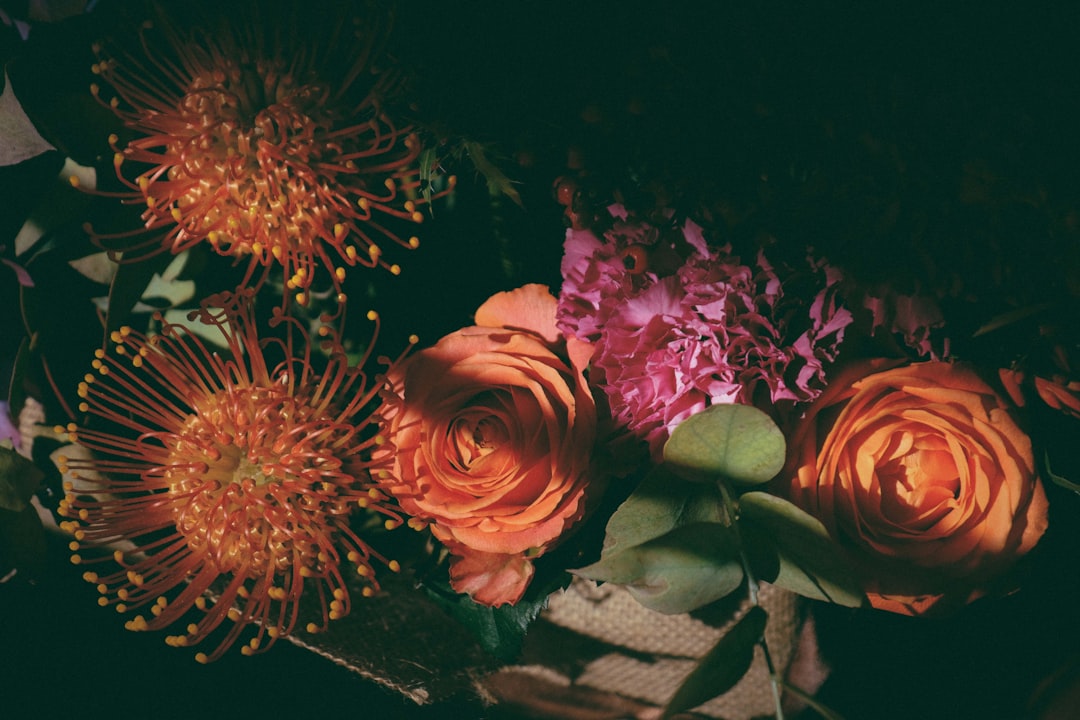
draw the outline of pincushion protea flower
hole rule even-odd
[[[375,417],[366,410],[376,396],[359,365],[350,367],[333,331],[323,334],[329,355],[324,371],[315,371],[306,333],[278,307],[271,323],[290,331],[274,341],[259,341],[253,321],[252,290],[213,297],[198,314],[202,323],[220,328],[228,348],[224,355],[213,352],[185,329],[166,323],[159,335],[145,336],[124,328],[112,334],[113,352],[98,351],[93,373],[80,384],[81,410],[100,419],[96,427],[64,427],[70,438],[92,453],[88,458],[66,458],[59,464],[72,477],[59,512],[69,519],[62,526],[74,534],[72,562],[81,564],[118,562],[119,569],[84,574],[101,592],[100,604],[122,612],[146,608],[125,625],[132,630],[159,630],[186,619],[186,632],[166,638],[170,645],[187,646],[200,642],[228,619],[234,623],[212,653],[195,656],[200,662],[218,658],[249,625],[257,625],[254,636],[241,650],[249,655],[295,629],[302,593],[312,589],[322,607],[322,625],[307,624],[311,633],[349,612],[350,604],[338,545],[363,579],[365,596],[379,589],[372,568],[376,559],[398,570],[349,528],[349,517],[357,506],[382,513],[389,528],[402,521],[370,479]],[[129,540],[138,551],[95,558],[85,550]],[[268,364],[264,352],[284,355],[276,365]]]
[[[384,260],[384,241],[415,249],[420,241],[414,236],[403,238],[391,227],[396,222],[421,223],[423,215],[416,206],[432,196],[421,189],[417,162],[421,147],[411,127],[397,125],[382,103],[401,84],[398,73],[373,70],[379,31],[374,22],[330,22],[322,28],[308,8],[303,15],[260,18],[257,4],[249,24],[183,31],[164,16],[138,30],[142,54],[111,45],[95,45],[98,60],[92,68],[116,94],[107,101],[130,132],[131,140],[110,136],[117,178],[131,190],[120,195],[145,206],[142,228],[113,235],[95,234],[103,244],[149,232],[151,238],[123,248],[125,257],[139,259],[165,251],[176,254],[204,242],[220,255],[248,262],[244,284],[262,281],[274,263],[283,267],[286,285],[302,305],[321,265],[338,291],[348,266],[382,266],[397,275],[401,268]],[[100,98],[103,91],[95,84],[91,89]]]

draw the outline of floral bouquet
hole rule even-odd
[[[201,663],[265,652],[282,639],[313,650],[423,704],[461,699],[493,717],[887,716],[843,694],[865,637],[969,633],[1033,623],[1008,645],[1032,657],[1004,711],[1052,718],[1076,673],[1074,619],[1031,620],[1078,588],[1058,567],[1074,558],[1080,470],[1074,447],[1080,424],[1080,248],[1073,181],[1025,124],[1001,147],[1014,118],[971,123],[993,141],[944,156],[930,142],[849,114],[876,107],[874,89],[830,67],[852,98],[809,101],[787,83],[805,80],[798,55],[736,48],[741,27],[768,34],[814,18],[678,8],[657,28],[617,23],[596,7],[581,9],[572,29],[536,9],[499,10],[469,24],[467,47],[448,58],[439,33],[456,19],[450,9],[368,1],[325,9],[279,0],[223,10],[202,2],[95,3],[0,9],[4,30],[2,257],[6,308],[2,357],[11,379],[0,422],[0,566],[4,583],[32,582],[47,572],[77,572],[130,631],[155,634]],[[674,676],[647,688],[591,688],[580,672],[589,651],[558,639],[572,598],[616,598],[627,637],[681,618],[711,638]],[[513,20],[582,48],[573,58],[508,41]],[[507,83],[507,68],[483,56],[525,58],[535,83]],[[716,67],[731,86],[715,109],[704,113],[694,98],[717,89]],[[577,74],[579,86],[546,103],[542,83]],[[1046,163],[1045,177],[1020,174],[1009,151]],[[50,570],[58,537],[71,564]],[[764,706],[735,693],[749,684],[763,692]],[[913,681],[897,673],[890,699]],[[382,629],[409,628],[391,645]],[[982,108],[971,90],[956,105]]]

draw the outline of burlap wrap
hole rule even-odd
[[[665,615],[645,609],[623,589],[577,578],[568,589],[552,596],[549,607],[528,634],[522,664],[502,669],[487,679],[487,684],[501,703],[519,706],[535,717],[604,718],[653,716],[670,698],[701,657],[709,651],[748,607],[744,602],[723,625],[708,624],[688,615]],[[774,663],[780,674],[788,673],[801,643],[803,656],[814,655],[799,661],[799,685],[812,692],[824,680],[824,672],[816,659],[816,649],[797,596],[772,586],[762,585],[759,600],[769,615],[766,637]],[[732,690],[694,710],[702,716],[738,720],[775,715],[775,706],[766,663],[761,648],[757,648],[751,669]]]

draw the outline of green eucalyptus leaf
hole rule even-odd
[[[756,491],[743,494],[738,500],[740,511],[739,525],[747,544],[751,549],[748,553],[756,574],[762,579],[809,598],[827,601],[850,607],[864,606],[866,599],[857,576],[839,545],[834,542],[820,521],[786,500],[764,492]]]
[[[767,613],[759,606],[755,605],[735,624],[699,662],[697,666],[687,677],[664,709],[661,720],[696,707],[728,691],[745,675],[753,660],[754,648],[763,636],[767,621]]]
[[[724,522],[723,500],[717,487],[689,482],[675,475],[663,464],[652,470],[630,496],[613,513],[607,524],[604,545],[604,554],[616,553],[662,536],[681,525],[700,522]]]
[[[598,562],[572,572],[589,579],[623,585],[636,600],[649,609],[668,614],[684,613],[701,608],[731,593],[739,587],[744,575],[739,556],[737,542],[730,528],[716,522],[698,522],[681,526],[662,536],[620,552],[606,554]]]
[[[712,405],[684,421],[674,429],[664,448],[664,460],[681,476],[691,481],[706,482],[725,480],[737,485],[757,485],[771,480],[784,466],[786,448],[783,433],[765,413],[751,406],[735,404]]]
[[[20,455],[12,448],[0,446],[0,508],[14,512],[22,512],[28,505],[30,500],[44,475],[33,463]]]

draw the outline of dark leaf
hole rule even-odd
[[[728,691],[743,677],[753,661],[754,648],[763,636],[767,621],[767,613],[759,606],[752,606],[744,616],[729,630],[699,663],[682,684],[664,709],[661,718],[670,718],[678,713],[692,709]]]
[[[162,253],[137,262],[119,262],[109,290],[107,318],[105,330],[106,334],[118,329],[129,321],[134,307],[139,301],[154,275],[163,271],[174,258],[171,254]]]
[[[13,449],[0,446],[0,508],[14,512],[20,512],[25,509],[44,475],[33,463],[20,455]]]
[[[505,605],[498,607],[490,607],[477,603],[464,594],[450,597],[436,595],[453,617],[474,635],[484,649],[501,661],[510,662],[518,658],[526,631],[546,605],[547,595],[537,598],[524,598],[515,605]]]
[[[96,59],[91,49],[93,42],[101,37],[100,25],[107,20],[102,12],[73,17],[60,22],[37,24],[19,53],[8,66],[9,76],[16,93],[27,115],[44,138],[68,156],[85,165],[93,165],[104,156],[111,154],[107,141],[109,134],[119,129],[120,122],[115,114],[93,97],[89,86],[98,79],[92,74],[91,67]]]
[[[1047,474],[1051,481],[1058,485],[1071,491],[1080,494],[1080,484],[1071,481],[1064,477],[1053,472],[1050,465],[1049,453],[1044,453],[1044,463]]]
[[[46,540],[41,520],[34,506],[28,504],[19,511],[0,509],[0,573],[5,564],[18,570],[28,572],[32,575],[44,565],[46,550]]]
[[[27,394],[26,389],[27,375],[30,362],[30,338],[24,337],[20,343],[14,359],[7,397],[8,404],[13,414],[17,414],[24,405]]]

